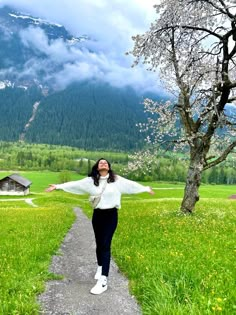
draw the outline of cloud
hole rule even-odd
[[[24,45],[29,48],[36,50],[36,51],[46,55],[50,58],[54,60],[56,62],[64,62],[69,61],[72,59],[76,58],[76,56],[73,57],[73,54],[66,45],[64,41],[61,39],[57,39],[50,42],[49,41],[47,36],[43,30],[39,27],[30,27],[21,31],[20,32],[20,37]]]
[[[156,74],[150,73],[141,67],[131,68],[133,61],[132,57],[124,54],[133,47],[132,36],[146,31],[155,17],[155,11],[152,6],[158,1],[150,0],[95,0],[73,0],[61,1],[57,3],[46,0],[2,0],[0,5],[11,5],[19,11],[62,25],[75,36],[87,35],[91,40],[83,42],[83,48],[78,46],[70,47],[62,40],[49,41],[43,30],[39,28],[30,28],[21,32],[21,38],[24,45],[32,48],[46,55],[52,62],[61,64],[61,68],[53,79],[52,75],[48,75],[46,79],[54,80],[58,85],[62,87],[76,80],[93,78],[97,79],[101,79],[113,85],[118,86],[131,85],[138,89],[158,89],[156,84],[157,80]],[[40,66],[39,62],[35,60],[34,71]]]
[[[50,82],[54,82],[54,85],[60,88],[64,87],[75,81],[78,81],[92,79],[102,80],[116,87],[123,87],[128,85],[133,86],[140,91],[153,90],[157,89],[156,82],[156,77],[153,73],[148,76],[146,70],[139,66],[133,69],[125,63],[119,62],[114,56],[112,57],[101,51],[94,52],[89,49],[80,50],[79,48],[68,46],[60,39],[49,42],[47,36],[41,28],[35,28],[31,27],[20,32],[21,39],[25,46],[30,47],[47,55],[48,59],[42,61],[31,59],[25,66],[25,68],[22,73],[22,76],[33,74],[35,75],[45,69],[50,70],[54,63],[62,65],[62,69],[55,73],[45,76],[45,83]]]

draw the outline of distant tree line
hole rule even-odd
[[[146,181],[159,181],[184,182],[187,170],[187,166],[188,162],[184,156],[161,152],[157,158],[157,163],[151,166],[148,172],[141,169],[134,171],[128,168],[129,157],[127,153],[120,152],[98,151],[87,151],[72,147],[61,146],[42,144],[29,144],[22,142],[0,142],[0,170],[33,170],[38,171],[43,170],[62,171],[62,178],[69,178],[67,171],[74,171],[82,175],[87,175],[95,161],[100,158],[106,158],[112,163],[112,167],[117,173],[133,180]],[[203,183],[218,184],[236,184],[236,160],[232,158],[218,166],[210,169],[203,173]]]
[[[128,160],[128,154],[120,152],[98,151],[88,151],[72,147],[43,144],[30,144],[23,142],[0,142],[0,170],[46,170],[57,171],[68,170],[75,171],[81,174],[88,174],[92,164],[98,159],[103,157],[110,161],[115,169],[119,169],[121,165],[127,164]]]
[[[134,180],[145,181],[156,181],[185,182],[187,169],[186,161],[179,160],[178,162],[169,158],[160,158],[158,165],[155,165],[150,172],[144,173],[141,170],[133,172],[132,171],[128,172],[127,169],[123,174],[130,178]],[[230,161],[231,162],[226,162],[219,166],[214,167],[208,170],[203,173],[202,182],[212,184],[236,184],[236,162]]]
[[[172,153],[164,151],[159,151],[159,154],[153,159],[149,161],[147,155],[146,160],[147,167],[143,168],[143,160],[139,167],[134,169],[132,166],[132,160],[129,159],[129,162],[123,170],[123,174],[127,177],[134,180],[145,181],[158,181],[185,182],[186,176],[187,171],[189,162],[187,157],[183,154]],[[202,182],[208,184],[236,184],[236,159],[232,155],[229,159],[217,166],[207,170],[203,173]],[[137,164],[138,156],[137,154],[135,165],[139,164],[138,162]],[[132,155],[131,158],[135,158]],[[154,164],[153,160],[155,160]]]

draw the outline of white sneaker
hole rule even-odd
[[[101,279],[100,278],[102,274],[102,266],[98,266],[97,269],[96,273],[94,277],[95,280]]]
[[[102,293],[107,290],[107,277],[102,275],[97,282],[95,286],[91,289],[90,293],[97,295]]]

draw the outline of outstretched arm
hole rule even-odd
[[[149,193],[149,194],[154,195],[155,193],[149,185],[150,190]]]
[[[56,184],[58,185],[53,184],[49,185],[49,186],[46,190],[46,192],[50,192],[56,189],[64,190],[66,192],[77,194],[82,194],[91,193],[91,191],[93,183],[91,177],[86,177],[88,178],[80,179],[82,180],[68,182],[61,184]]]
[[[56,189],[56,185],[52,184],[51,183],[47,189],[45,189],[46,192],[50,192]]]
[[[154,192],[151,187],[142,185],[134,181],[126,179],[120,176],[116,176],[118,177],[117,184],[118,188],[121,193],[129,194],[133,194],[147,192],[151,194],[152,196],[154,193]]]

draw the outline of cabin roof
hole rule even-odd
[[[9,178],[20,184],[26,188],[30,186],[32,183],[32,182],[25,178],[17,174],[13,174],[8,176],[7,176],[1,179],[1,181],[7,178]]]

